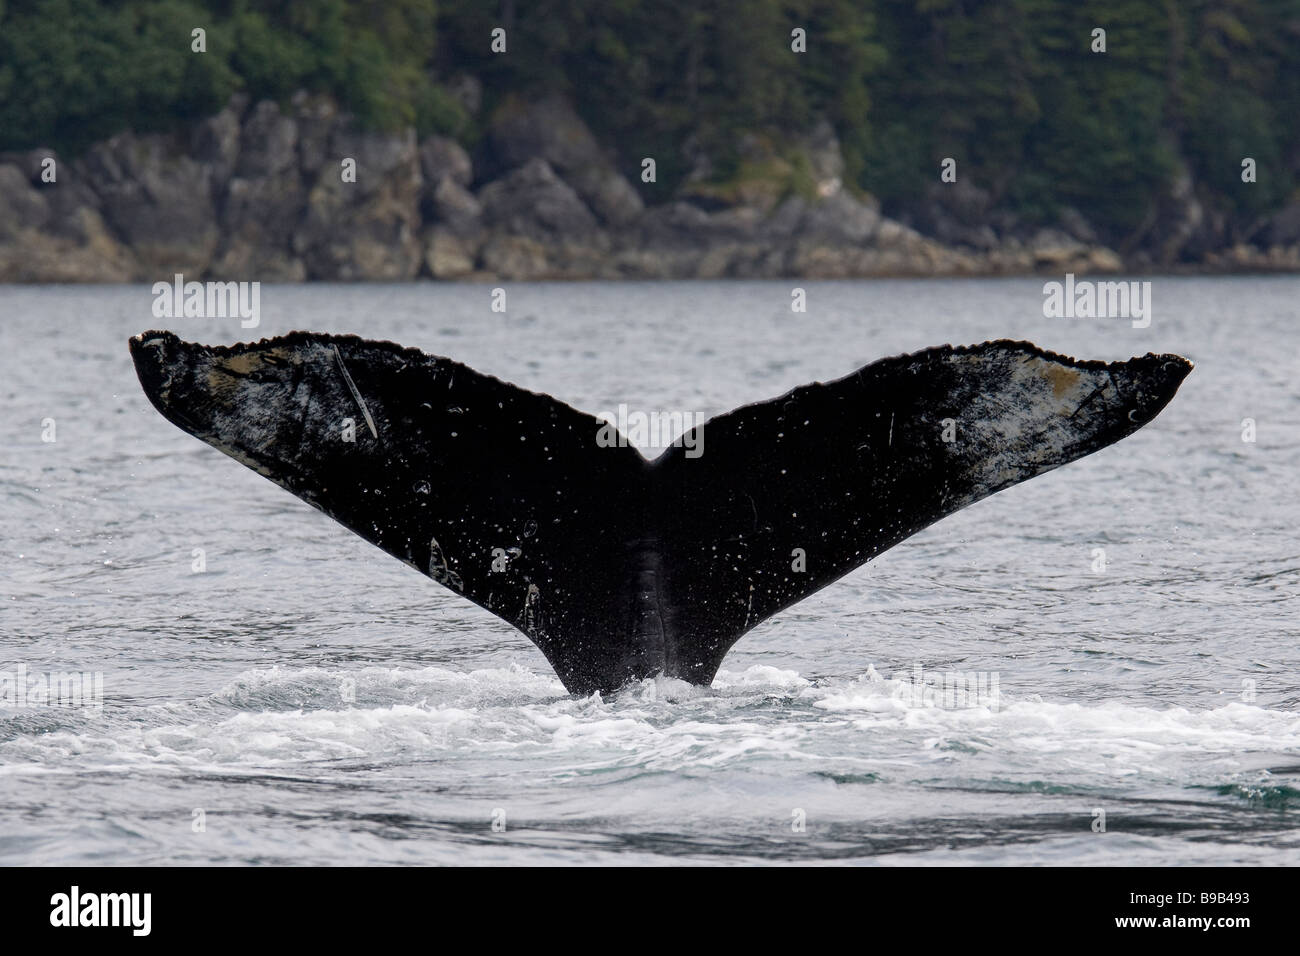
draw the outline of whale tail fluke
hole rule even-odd
[[[628,445],[596,441],[605,421],[451,361],[385,342],[303,332],[245,345],[210,347],[188,343],[167,332],[147,332],[129,343],[140,381],[153,404],[168,420],[259,472],[394,556],[512,624],[535,642],[572,693],[603,691],[661,672],[697,683],[709,683],[727,651],[745,632],[936,520],[995,492],[1111,444],[1149,422],[1169,402],[1191,365],[1176,355],[1152,355],[1116,363],[1074,361],[1024,343],[1001,341],[965,348],[942,347],[875,362],[840,380],[804,386],[772,401],[746,406],[705,423],[706,453],[696,457],[675,446],[650,463]]]

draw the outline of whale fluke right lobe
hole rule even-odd
[[[148,332],[130,342],[145,393],[166,418],[276,482],[400,559],[520,629],[542,650],[570,692],[586,694],[663,672],[701,685],[711,681],[726,652],[745,632],[936,520],[993,493],[1111,444],[1149,422],[1170,400],[1192,365],[1176,355],[1152,355],[1116,363],[1076,361],[1019,341],[936,348],[875,362],[840,380],[803,386],[771,401],[746,406],[706,422],[706,454],[693,458],[676,446],[649,463],[630,447],[603,447],[595,440],[604,422],[545,395],[521,389],[445,358],[351,336],[303,333],[226,348],[187,344],[169,332]]]

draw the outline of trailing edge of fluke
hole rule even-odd
[[[518,628],[543,651],[570,693],[590,694],[660,673],[698,684],[710,684],[727,650],[747,631],[944,516],[991,494],[1110,445],[1148,423],[1170,401],[1192,364],[1178,355],[1149,355],[1120,362],[1077,361],[1023,342],[997,341],[966,347],[945,346],[876,361],[839,380],[803,386],[773,400],[745,406],[708,421],[707,455],[690,459],[676,446],[649,462],[630,446],[596,442],[605,422],[554,399],[487,376],[453,360],[354,336],[298,332],[250,344],[216,348],[184,342],[171,332],[147,332],[129,341],[135,367],[148,398],[168,420],[274,481],[387,552]]]

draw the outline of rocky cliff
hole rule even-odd
[[[327,98],[298,93],[288,105],[234,99],[224,110],[179,134],[120,134],[67,161],[46,150],[0,155],[0,282],[153,281],[180,273],[192,279],[326,280],[803,277],[1111,272],[1169,266],[1174,257],[1146,247],[1125,257],[1100,243],[1082,215],[1071,210],[1056,228],[1028,231],[990,216],[985,193],[963,182],[937,185],[916,224],[927,234],[880,215],[878,204],[843,187],[839,145],[827,123],[799,142],[777,146],[753,136],[743,144],[742,172],[721,184],[704,165],[672,194],[658,195],[654,182],[635,189],[566,101],[554,96],[534,103],[511,100],[496,109],[473,155],[452,139],[366,131]],[[1300,269],[1300,214],[1293,206],[1260,227],[1255,244],[1200,250],[1197,269]],[[1174,198],[1157,233],[1179,253],[1198,234],[1195,200]]]

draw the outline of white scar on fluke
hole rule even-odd
[[[362,415],[373,437],[377,440],[379,436],[373,419],[357,387],[348,371],[345,363],[337,345],[334,345],[333,351],[338,363],[338,367],[348,388]]]

